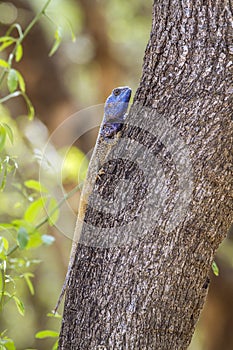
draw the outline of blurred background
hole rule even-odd
[[[14,146],[7,145],[7,152],[17,158],[19,170],[8,178],[4,191],[0,192],[0,221],[6,223],[23,217],[27,206],[28,194],[25,199],[25,180],[32,179],[41,181],[58,200],[82,181],[88,165],[89,155],[95,141],[101,119],[102,107],[86,108],[103,103],[114,87],[128,85],[135,91],[140,79],[144,52],[150,34],[152,1],[138,0],[52,0],[46,12],[47,16],[42,17],[23,42],[23,59],[15,65],[25,79],[27,93],[35,109],[36,116],[32,122],[26,117],[27,108],[22,98],[15,98],[0,107],[0,119],[10,125],[14,132],[16,140]],[[63,283],[68,264],[71,242],[67,237],[72,237],[79,198],[79,191],[69,198],[67,207],[61,207],[58,228],[45,225],[44,232],[55,237],[54,243],[48,246],[32,243],[30,251],[25,251],[25,259],[34,260],[30,267],[34,275],[33,282],[36,294],[31,295],[26,284],[20,279],[17,283],[17,288],[25,305],[25,316],[19,315],[14,304],[10,302],[5,306],[0,316],[0,333],[7,328],[7,334],[14,339],[17,349],[51,349],[54,339],[45,340],[35,339],[35,334],[41,330],[48,329],[59,331],[61,320],[46,316],[55,306]],[[190,350],[212,350],[233,349],[233,244],[229,233],[229,238],[223,243],[216,258],[221,274],[217,277],[211,273],[212,282],[207,302],[192,343]],[[12,23],[19,23],[24,29],[43,6],[46,1],[38,0],[12,0],[0,2],[0,36],[4,35]],[[62,41],[57,52],[50,58],[49,53],[53,44],[55,31],[58,31]],[[44,146],[51,159],[55,160],[55,164],[43,164]],[[93,110],[96,121],[89,127],[85,127],[85,120],[89,119]],[[2,51],[0,57],[6,60],[8,52]],[[0,94],[4,95],[7,86],[2,86]],[[75,114],[75,124],[70,123],[73,118]]]

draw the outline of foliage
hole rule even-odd
[[[33,119],[35,110],[26,92],[26,85],[23,76],[13,65],[23,59],[23,41],[35,24],[40,20],[42,16],[46,16],[46,10],[51,0],[48,0],[24,31],[19,24],[14,24],[9,28],[4,36],[0,37],[0,52],[9,55],[7,59],[0,58],[0,90],[4,96],[0,100],[0,111],[1,115],[0,130],[0,196],[5,204],[12,201],[12,214],[4,212],[4,205],[1,209],[0,216],[0,311],[3,311],[6,305],[12,302],[20,315],[25,316],[25,306],[20,294],[19,281],[24,281],[30,294],[34,295],[35,291],[32,281],[34,277],[33,269],[41,261],[31,257],[33,249],[45,245],[50,246],[54,241],[54,237],[46,231],[57,222],[59,215],[59,209],[63,203],[79,189],[79,184],[59,202],[50,194],[48,189],[38,179],[28,178],[22,182],[22,177],[20,163],[17,156],[23,137],[17,125],[2,104],[12,98],[22,96],[27,104],[29,121]],[[10,349],[15,349],[14,341],[8,337],[4,329],[0,335],[0,350]],[[61,29],[57,28],[55,35],[55,41],[49,55],[53,55],[59,47],[61,40]],[[57,337],[57,332],[47,330],[37,333],[37,338],[43,338],[48,336]],[[8,92],[4,95],[4,84],[6,85]],[[55,342],[53,349],[58,348]]]
[[[217,263],[214,261],[212,264],[212,270],[215,276],[219,276],[219,269]]]
[[[55,331],[49,330],[44,330],[37,332],[35,336],[38,339],[42,339],[49,338],[56,339],[55,343],[53,345],[52,350],[56,350],[58,347],[58,339],[59,333]],[[61,319],[61,317],[57,312],[54,316],[54,314],[49,314],[46,316],[56,318],[59,320]]]

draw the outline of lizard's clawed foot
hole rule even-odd
[[[105,174],[105,172],[103,168],[101,168],[98,173],[96,177],[98,179],[100,179],[101,175]]]

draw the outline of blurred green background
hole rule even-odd
[[[84,132],[80,132],[85,126],[85,116],[89,119],[89,112],[80,113],[74,128],[67,122],[73,114],[88,107],[103,103],[115,86],[129,85],[135,93],[141,75],[144,51],[150,34],[152,1],[138,0],[52,0],[46,12],[48,16],[41,19],[29,34],[23,43],[23,59],[15,65],[25,79],[28,95],[35,107],[36,117],[32,122],[26,118],[27,109],[22,98],[13,99],[0,107],[0,121],[8,123],[14,131],[15,141],[13,146],[8,142],[6,146],[7,153],[16,158],[19,167],[15,174],[9,175],[5,189],[0,194],[0,221],[5,223],[22,218],[30,200],[25,180],[32,179],[41,181],[58,200],[62,198],[62,190],[67,193],[83,180],[88,163],[89,153],[95,142],[98,128],[89,128]],[[61,319],[45,316],[54,308],[62,286],[68,264],[71,240],[66,237],[72,237],[79,198],[79,191],[67,201],[70,207],[61,207],[57,229],[48,225],[42,227],[42,233],[51,235],[56,238],[52,245],[34,244],[35,248],[24,252],[26,260],[35,260],[30,269],[34,274],[32,281],[36,292],[32,296],[24,279],[19,279],[16,284],[17,292],[25,305],[25,316],[19,315],[14,302],[8,302],[0,316],[0,332],[7,328],[7,334],[14,339],[17,349],[51,349],[54,339],[42,340],[35,339],[35,334],[41,330],[48,329],[59,331]],[[233,340],[231,329],[233,325],[233,273],[232,244],[230,238],[222,245],[216,260],[220,268],[220,277],[212,277],[213,282],[210,289],[209,298],[190,349],[197,350],[233,349]],[[0,32],[3,36],[9,26],[17,21],[24,29],[46,2],[41,0],[16,0],[0,3]],[[61,37],[61,44],[57,52],[50,58],[49,53],[53,44],[56,30]],[[0,58],[6,59],[8,52],[0,52]],[[7,87],[3,85],[0,96],[5,95]],[[49,161],[43,159],[45,145]],[[102,115],[96,115],[96,125],[100,122]],[[22,252],[16,251],[13,256],[19,257]],[[0,232],[3,236],[8,234],[7,229]],[[35,220],[43,218],[41,213]],[[93,108],[95,114],[100,110]],[[20,273],[21,266],[16,266]]]

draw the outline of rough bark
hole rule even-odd
[[[117,198],[123,194],[115,191],[112,198],[112,192],[117,186],[117,180],[125,179],[134,184],[129,191],[133,200],[114,214],[106,213],[98,202],[88,208],[84,226],[66,297],[59,343],[59,349],[128,349],[132,350],[161,349],[187,349],[206,297],[209,281],[208,275],[215,251],[227,232],[233,217],[232,202],[233,182],[232,155],[233,151],[232,132],[233,85],[232,46],[232,4],[228,0],[202,1],[156,0],[153,6],[153,18],[151,34],[146,50],[141,81],[134,100],[134,104],[123,132],[124,142],[117,145],[117,153],[125,155],[106,163],[105,174],[97,179],[93,201],[99,192],[105,200],[122,202]],[[187,180],[187,186],[192,184],[192,196],[179,202],[179,188]],[[179,167],[183,164],[187,165],[187,179],[184,172],[180,181]],[[157,195],[162,202],[152,207],[144,203],[156,200]],[[147,181],[145,174],[152,172],[156,167],[156,175]],[[144,151],[137,153],[136,143],[142,145]],[[176,136],[184,142],[182,147],[177,146]],[[138,217],[136,226],[130,225]],[[150,153],[156,161],[151,162]],[[181,205],[181,214],[177,202]],[[91,224],[96,230],[90,230]],[[111,234],[113,227],[115,235]]]

